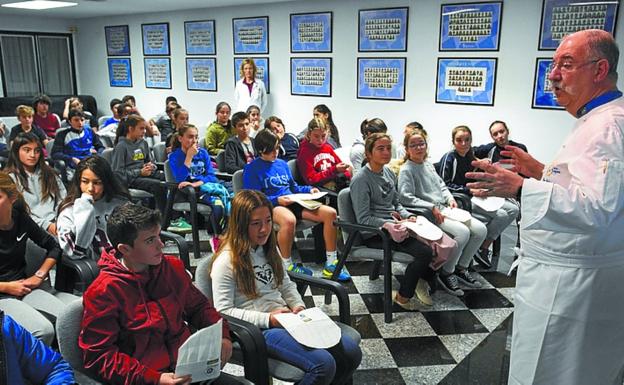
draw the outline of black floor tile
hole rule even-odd
[[[483,289],[481,290],[472,290],[466,291],[466,294],[461,298],[468,308],[473,309],[498,308],[513,307],[512,303],[495,289]]]
[[[498,328],[487,337],[446,376],[439,384],[448,385],[484,384],[499,385],[506,385],[509,372],[509,366],[510,352],[508,349],[510,344],[511,334],[512,316],[509,316]]]
[[[362,299],[367,307],[370,313],[383,313],[384,311],[383,293],[375,293],[371,294],[361,294]],[[408,311],[399,306],[395,302],[392,305],[393,312],[408,312]]]
[[[423,315],[434,330],[437,335],[459,334],[476,333],[489,333],[488,329],[468,310],[460,310],[456,311],[424,312]]]
[[[502,288],[515,287],[516,279],[515,275],[509,276],[505,274],[498,272],[482,272],[481,275],[496,288]]]
[[[358,331],[362,339],[381,338],[382,337],[377,327],[372,318],[369,314],[364,315],[350,315],[350,326]],[[331,319],[335,321],[340,321],[339,316],[330,316]]]
[[[359,370],[354,373],[353,380],[353,384],[360,385],[385,385],[387,384],[400,385],[405,383],[398,369],[394,368],[389,369],[377,369]]]
[[[428,337],[394,338],[384,340],[398,367],[403,367],[433,365],[454,364],[456,363],[449,352],[441,341],[436,336],[428,336]]]

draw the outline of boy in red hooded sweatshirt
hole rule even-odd
[[[191,384],[190,376],[175,377],[174,372],[179,348],[191,334],[190,325],[198,329],[217,323],[221,318],[211,303],[193,284],[181,260],[171,256],[162,256],[163,244],[160,239],[160,212],[129,203],[118,207],[112,212],[107,222],[107,233],[114,248],[103,252],[98,264],[101,270],[99,275],[86,291],[83,298],[84,309],[78,345],[82,348],[85,367],[96,373],[108,384]],[[223,333],[220,362],[224,365],[231,356],[232,348],[227,321],[223,320]]]

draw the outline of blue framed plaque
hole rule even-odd
[[[556,109],[563,110],[564,108],[557,103],[555,94],[552,89],[551,82],[548,78],[552,68],[552,58],[536,58],[536,66],[532,104],[532,108],[541,109]]]
[[[168,89],[172,89],[170,58],[144,58],[145,84],[147,88]]]
[[[142,29],[143,51],[144,56],[166,56],[170,55],[169,25],[166,21],[165,23],[142,24]]]
[[[244,18],[236,18],[232,19],[233,27],[233,32],[234,54],[269,54],[269,42],[268,38],[269,34],[269,19],[267,15],[262,17]]]
[[[129,30],[128,25],[119,25],[117,26],[105,26],[105,36],[107,52],[108,56],[130,56],[130,49]]]
[[[186,65],[187,87],[188,91],[217,91],[216,58],[186,58]]]
[[[215,22],[214,20],[204,20],[202,21],[187,21],[184,23],[185,29],[185,43],[186,55],[216,55]]]
[[[485,3],[445,4],[441,6],[440,36],[439,51],[499,51],[500,34],[503,2],[487,2]]]
[[[406,58],[358,58],[358,71],[357,98],[364,99],[398,100],[405,101],[405,92]]]
[[[497,62],[497,58],[438,58],[438,67],[436,83],[437,84],[436,95],[436,103],[466,104],[473,105],[485,105],[494,106],[494,100],[495,83]]]
[[[255,63],[257,68],[256,78],[262,80],[264,83],[267,94],[271,93],[270,92],[269,71],[269,57],[252,57]],[[236,57],[234,59],[234,84],[241,78],[240,73],[240,67],[244,59]]]
[[[384,51],[389,52],[393,51],[398,52],[403,52],[407,51],[408,9],[408,8],[392,8],[361,10],[359,11],[358,30],[358,52]]]
[[[291,94],[295,95],[314,96],[331,97],[331,80],[332,58],[291,58]]]
[[[132,87],[132,82],[131,59],[129,58],[108,58],[109,83],[111,87]]]
[[[321,13],[291,14],[290,17],[291,53],[312,52],[320,53],[323,52],[332,52],[332,12],[322,12]]]
[[[610,32],[614,37],[619,1],[620,0],[598,1],[550,0],[544,0],[543,3],[540,36],[538,47],[539,50],[555,50],[564,36],[580,30],[589,29],[601,29]]]

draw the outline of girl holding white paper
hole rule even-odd
[[[273,229],[273,205],[262,192],[251,190],[242,190],[234,197],[229,225],[222,244],[213,257],[210,274],[212,279],[212,287],[214,303],[219,312],[253,323],[263,330],[269,356],[288,363],[303,370],[306,374],[298,384],[339,384],[346,383],[360,363],[362,354],[357,342],[347,335],[343,334],[338,344],[328,349],[314,349],[302,346],[285,330],[280,327],[275,315],[281,313],[298,313],[306,308],[294,284],[285,272],[277,246],[277,237]]]
[[[460,222],[444,216],[442,211],[447,208],[457,208],[457,204],[444,182],[436,172],[434,167],[428,160],[428,150],[427,135],[424,129],[413,128],[407,131],[404,139],[405,155],[404,162],[400,170],[398,181],[399,200],[406,209],[423,209],[431,211],[438,226],[444,231],[452,236],[458,245],[457,252],[444,264],[438,277],[438,281],[444,290],[453,295],[460,295],[464,293],[458,285],[458,281],[472,288],[478,288],[482,285],[467,270],[473,257],[485,239],[487,232],[486,226],[476,218],[472,217],[465,222]]]

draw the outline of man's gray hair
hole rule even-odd
[[[590,55],[598,59],[606,59],[609,65],[609,69],[608,78],[615,83],[618,78],[617,67],[619,59],[619,50],[616,42],[611,34],[602,30],[586,30]]]

